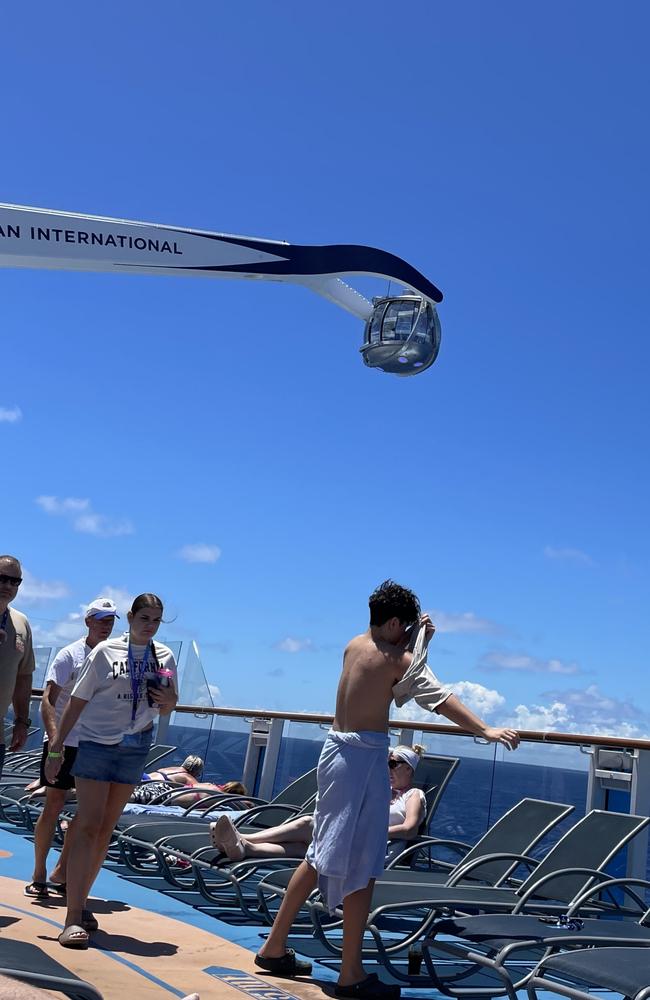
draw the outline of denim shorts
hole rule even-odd
[[[153,726],[141,732],[124,736],[120,743],[110,745],[84,740],[79,741],[78,753],[72,771],[73,777],[131,785],[139,784],[144,770],[153,735]]]

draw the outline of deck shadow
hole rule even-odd
[[[152,957],[173,956],[177,954],[179,949],[177,945],[162,941],[142,941],[129,936],[109,933],[101,930],[91,935],[91,943],[101,950],[144,957]]]

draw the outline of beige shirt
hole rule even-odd
[[[447,700],[452,693],[451,689],[443,686],[427,665],[427,651],[426,630],[423,625],[419,630],[413,652],[413,659],[402,680],[393,686],[392,692],[396,705],[400,707],[410,700],[414,700],[422,708],[432,712],[437,710],[443,702]]]
[[[34,673],[35,665],[31,629],[28,621],[25,615],[10,607],[6,625],[6,637],[4,642],[0,643],[0,720],[4,719],[8,709],[11,704],[18,675]],[[0,733],[0,744],[3,737]]]

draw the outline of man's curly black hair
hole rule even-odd
[[[420,613],[420,604],[416,595],[410,590],[389,579],[381,583],[370,596],[369,600],[370,616],[370,625],[379,627],[384,624],[392,618],[396,616],[403,625],[410,625],[418,620]]]

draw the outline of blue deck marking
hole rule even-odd
[[[212,966],[202,970],[227,985],[237,990],[256,1000],[299,1000],[295,996],[275,986],[269,984],[257,977],[240,971],[224,967]]]

